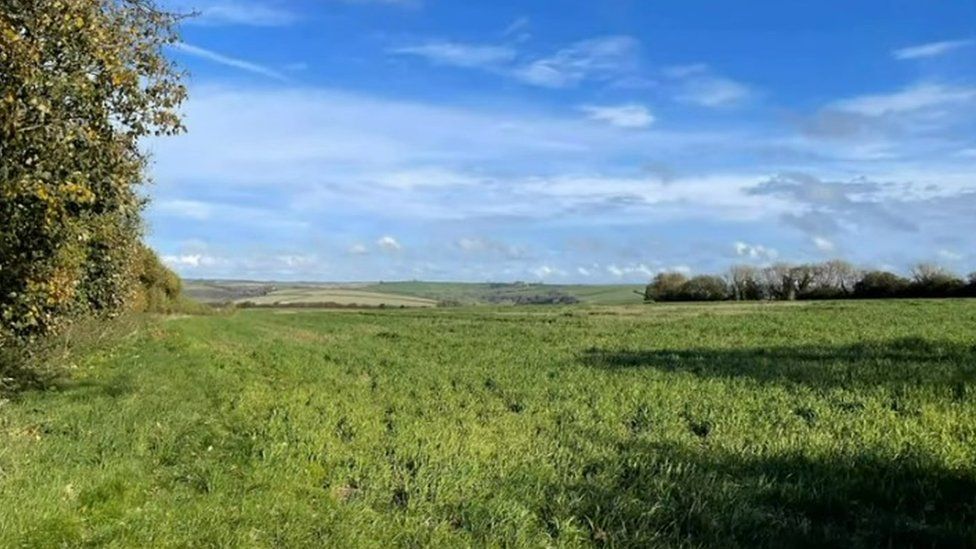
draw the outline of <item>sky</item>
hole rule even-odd
[[[168,9],[198,14],[182,23],[182,41],[165,52],[188,73],[189,99],[183,108],[187,133],[146,142],[153,159],[147,216],[147,239],[183,277],[329,281],[434,280],[582,283],[644,282],[660,271],[720,272],[732,265],[846,259],[862,266],[904,271],[918,261],[936,262],[962,275],[976,270],[976,32],[976,2],[969,0],[766,1],[638,0],[161,0]]]

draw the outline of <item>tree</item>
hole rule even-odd
[[[711,275],[698,275],[685,282],[680,289],[678,297],[682,300],[693,301],[718,301],[727,299],[729,296],[729,288],[725,281],[720,277]]]
[[[824,263],[816,264],[810,266],[812,277],[810,284],[799,297],[806,299],[835,299],[847,297],[854,291],[855,284],[860,280],[861,272],[851,264],[841,260],[832,260]]]
[[[812,272],[808,266],[794,266],[787,263],[778,263],[767,267],[760,271],[766,297],[771,299],[792,300],[796,299],[798,293],[806,289],[812,280]]]
[[[736,265],[731,267],[727,277],[732,299],[739,300],[758,300],[764,298],[763,287],[759,270],[753,266],[745,265]]]
[[[682,288],[688,279],[684,274],[676,272],[667,272],[665,273],[659,273],[647,287],[645,291],[645,301],[672,301],[678,299]]]
[[[178,17],[159,11],[150,0],[3,0],[0,10],[0,220],[0,343],[8,338],[28,339],[51,332],[78,314],[111,314],[121,309],[132,292],[136,269],[133,261],[138,255],[143,201],[138,193],[147,159],[139,147],[141,137],[181,132],[178,107],[187,95],[174,66],[162,54],[162,47],[177,40],[173,29]]]
[[[961,294],[966,283],[940,266],[928,263],[920,263],[912,268],[911,273],[912,279],[909,290],[914,297],[948,297]]]

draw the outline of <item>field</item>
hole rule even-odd
[[[0,546],[309,546],[313,547],[466,546],[964,546],[976,543],[976,301],[944,300],[605,307],[487,307],[358,311],[250,310],[214,316],[152,319],[119,343],[79,358],[70,375],[49,390],[26,392],[0,406]]]
[[[386,282],[363,287],[367,290],[423,297],[432,299],[457,302],[463,304],[475,304],[513,302],[534,296],[565,295],[576,299],[585,304],[608,305],[638,304],[643,300],[635,291],[643,292],[645,286],[639,285],[565,285],[543,284],[509,283],[504,284],[476,283],[424,282],[412,281],[410,282]]]
[[[320,305],[324,304],[345,305],[404,307],[428,307],[442,303],[455,305],[541,303],[565,300],[594,305],[619,305],[640,303],[643,298],[634,292],[644,290],[642,285],[563,285],[512,283],[491,283],[405,282],[358,283],[268,282],[213,280],[188,280],[185,284],[186,294],[204,303],[250,303],[262,305]]]

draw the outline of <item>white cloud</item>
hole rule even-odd
[[[901,48],[893,51],[892,53],[895,58],[901,60],[909,60],[939,56],[961,48],[967,47],[976,44],[976,40],[968,39],[963,40],[955,40],[941,41]]]
[[[199,254],[187,254],[185,255],[164,255],[162,258],[163,262],[174,268],[196,268],[215,265],[216,259],[210,256]]]
[[[423,57],[433,63],[468,68],[484,68],[497,67],[508,63],[514,60],[517,52],[506,46],[482,45],[465,44],[455,42],[435,41],[419,45],[402,47],[391,49],[391,53]]]
[[[172,44],[172,47],[181,52],[189,55],[248,72],[256,74],[284,82],[288,82],[288,78],[279,72],[267,67],[241,59],[232,57],[210,50],[182,42]]]
[[[761,260],[773,260],[777,258],[779,254],[777,250],[761,245],[753,245],[740,241],[734,242],[734,248],[737,255],[741,257],[746,257],[750,259]]]
[[[833,252],[836,248],[835,243],[828,239],[821,236],[813,236],[813,242],[815,247],[822,252],[828,253],[829,252]]]
[[[578,274],[579,274],[585,277],[589,277],[593,274],[592,273],[588,268],[584,267],[578,267],[577,270]]]
[[[356,243],[349,247],[348,253],[352,255],[367,255],[369,252],[368,248],[362,243]]]
[[[402,250],[402,246],[394,237],[386,235],[388,236],[383,236],[376,241],[376,245],[384,251],[389,252],[396,252]]]
[[[164,214],[198,220],[204,220],[209,219],[213,215],[214,209],[212,205],[208,203],[192,200],[173,199],[157,201],[152,204],[154,210]]]
[[[645,106],[637,104],[624,104],[612,106],[581,106],[580,110],[587,114],[591,119],[608,123],[614,126],[631,129],[639,129],[646,128],[654,123],[655,118]]]
[[[835,102],[832,107],[837,110],[849,112],[867,116],[880,116],[911,112],[944,105],[963,103],[976,100],[976,87],[954,87],[937,84],[921,83],[893,93],[860,96]]]
[[[537,278],[542,279],[546,279],[555,276],[565,276],[565,271],[557,268],[546,265],[543,265],[538,267],[531,270],[531,273]]]

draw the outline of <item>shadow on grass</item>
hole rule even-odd
[[[591,528],[592,540],[618,546],[655,546],[659,545],[801,547],[959,547],[976,545],[976,477],[973,470],[950,471],[914,455],[888,459],[867,453],[821,460],[799,455],[762,457],[734,455],[705,446],[685,447],[627,443],[618,445],[616,458],[587,466],[592,476],[573,486],[552,486],[549,501],[572,502],[567,510],[544,506],[540,514],[543,518],[568,512]]]
[[[710,348],[643,350],[619,350],[589,349],[582,354],[582,361],[589,366],[609,370],[651,368],[667,372],[686,372],[702,377],[727,378],[747,378],[764,383],[790,383],[824,387],[861,385],[890,386],[945,386],[964,394],[968,385],[976,381],[976,344],[968,345],[952,342],[931,341],[919,338],[899,339],[842,346],[817,345],[718,349]]]

